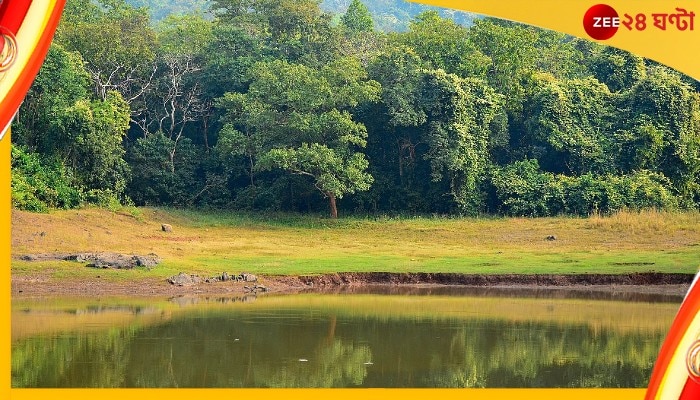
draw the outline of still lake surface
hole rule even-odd
[[[82,298],[12,299],[12,387],[141,387],[152,388],[333,387],[426,388],[459,387],[561,387],[646,388],[656,356],[683,298],[679,297],[562,290],[437,288],[364,288],[353,293],[199,297],[153,298]]]

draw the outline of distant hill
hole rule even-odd
[[[171,14],[186,14],[200,12],[205,13],[209,10],[210,0],[126,0],[126,3],[136,7],[143,7],[148,8],[151,12],[151,17],[153,21],[159,21]]]
[[[382,31],[405,31],[408,27],[410,21],[417,15],[427,10],[435,9],[440,11],[440,15],[466,26],[470,26],[475,18],[475,14],[434,7],[408,2],[404,0],[364,0],[365,4],[371,13],[375,23],[375,28]],[[154,21],[159,21],[169,15],[197,12],[206,13],[210,5],[210,0],[126,0],[129,4],[139,7],[145,7],[151,10],[151,16]],[[352,0],[323,0],[321,6],[322,10],[335,14],[343,14]]]
[[[428,6],[421,4],[413,3],[402,0],[365,0],[363,2],[372,14],[375,24],[375,28],[382,31],[403,31],[407,30],[409,23],[414,17],[422,12],[429,10],[439,10],[441,16],[466,26],[470,26],[477,15],[470,13],[462,12],[454,10]],[[326,11],[337,14],[343,14],[352,0],[324,0],[321,4],[321,8]]]

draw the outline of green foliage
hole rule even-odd
[[[212,24],[200,15],[194,14],[189,14],[185,15],[171,15],[166,17],[156,27],[157,31],[158,47],[162,53],[179,56],[199,54],[213,39]]]
[[[79,53],[66,51],[62,46],[54,44],[50,48],[44,63],[27,95],[18,115],[18,121],[13,126],[13,138],[14,142],[24,145],[31,149],[46,154],[65,156],[66,152],[61,149],[72,139],[60,136],[55,127],[58,120],[65,117],[68,110],[78,102],[83,101],[89,97],[88,91],[90,76],[83,67],[83,60]]]
[[[373,22],[371,14],[365,5],[359,0],[353,0],[348,7],[347,11],[341,18],[341,22],[344,27],[352,33],[365,32],[369,32],[373,30]]]
[[[196,199],[197,190],[201,190],[202,185],[197,175],[202,161],[200,151],[193,145],[189,139],[183,139],[172,165],[170,155],[173,145],[173,141],[161,133],[149,135],[145,138],[138,139],[130,149],[127,158],[131,165],[138,165],[139,169],[134,169],[128,190],[133,201],[138,205],[167,205],[190,206]]]
[[[104,100],[108,91],[118,89],[125,98],[130,98],[141,89],[135,82],[146,79],[151,70],[151,64],[155,58],[156,36],[145,10],[129,6],[122,0],[103,0],[96,3],[83,0],[73,0],[68,3],[68,9],[57,31],[55,41],[69,50],[79,52],[86,61],[86,69],[91,73],[95,95]]]
[[[657,169],[660,165],[660,159],[664,146],[664,138],[670,136],[669,132],[659,128],[654,125],[649,118],[642,116],[635,121],[636,125],[627,130],[620,130],[616,132],[614,139],[615,152],[619,169],[626,172],[641,168],[644,169]]]
[[[105,100],[93,100],[88,92],[89,76],[83,67],[82,60],[78,54],[66,51],[59,45],[52,45],[46,61],[27,96],[19,116],[13,138],[16,143],[52,162],[63,164],[56,171],[66,170],[75,191],[86,193],[90,190],[109,191],[119,199],[123,199],[130,168],[123,159],[124,151],[122,141],[129,126],[130,109],[118,92],[107,92]],[[77,206],[77,201],[60,201],[60,207]]]
[[[128,177],[129,168],[123,159],[125,151],[122,145],[122,140],[129,125],[129,107],[118,92],[108,92],[106,101],[95,101],[91,103],[77,103],[74,108],[70,110],[71,118],[64,122],[60,127],[67,135],[71,131],[75,136],[75,144],[73,165],[77,168],[80,181],[87,188],[112,191],[117,197],[121,197],[124,191]]]
[[[529,26],[459,13],[389,0],[367,2],[331,0],[220,0],[193,2],[192,12],[177,14],[183,2],[166,4],[159,0],[69,0],[53,46],[13,125],[13,139],[21,150],[13,183],[15,203],[22,208],[71,207],[83,201],[114,207],[119,203],[151,204],[319,212],[326,197],[333,211],[337,199],[343,198],[342,208],[359,212],[473,214],[487,212],[533,216],[602,213],[628,208],[697,209],[700,205],[700,95],[690,81],[660,65],[616,49]],[[47,185],[52,178],[61,189],[54,196]],[[210,3],[210,14],[196,8]],[[23,171],[36,171],[36,181]],[[155,24],[148,14],[161,16]]]
[[[679,75],[663,67],[649,68],[645,77],[641,79],[626,93],[621,102],[624,118],[622,129],[641,134],[638,138],[641,148],[636,155],[636,162],[662,173],[670,179],[678,192],[683,204],[690,207],[697,207],[700,199],[698,184],[700,180],[700,96],[695,90],[681,79]]]
[[[524,92],[523,83],[536,68],[536,63],[542,57],[541,50],[535,47],[538,37],[538,31],[523,25],[503,22],[491,19],[483,19],[475,22],[474,26],[469,29],[469,35],[476,48],[491,60],[487,75],[488,81],[491,86],[499,89],[502,94],[506,95],[506,108],[512,113],[521,113],[521,103]]]
[[[620,50],[612,47],[603,47],[589,60],[590,68],[596,78],[607,85],[611,92],[617,92],[629,89],[638,81],[646,76],[646,67],[642,58],[625,51]]]
[[[227,94],[219,101],[219,105],[227,107],[229,124],[224,127],[231,151],[247,155],[250,161],[249,173],[252,185],[255,171],[263,171],[278,167],[293,173],[311,177],[316,188],[325,196],[330,197],[332,209],[336,198],[341,198],[344,194],[367,189],[372,180],[366,172],[367,162],[363,154],[355,150],[365,146],[367,133],[364,126],[354,121],[349,110],[360,104],[376,99],[380,89],[377,82],[367,80],[366,74],[355,59],[340,59],[319,70],[278,60],[268,63],[257,63],[251,71],[251,84],[246,94]]]
[[[382,54],[369,68],[370,74],[381,82],[383,88],[381,109],[365,113],[369,134],[368,153],[379,183],[368,200],[376,207],[394,203],[415,210],[439,204],[450,212],[476,213],[481,207],[481,195],[477,187],[489,159],[488,148],[492,125],[502,109],[502,98],[482,80],[474,78],[463,78],[440,69],[436,70],[426,69],[425,64],[410,47],[399,47]]]
[[[212,6],[212,10],[218,18],[219,23],[224,26],[238,30],[241,35],[258,43],[263,53],[272,58],[312,65],[322,64],[332,60],[337,56],[339,31],[331,26],[331,16],[321,11],[315,0],[214,0]]]
[[[586,216],[593,214],[610,214],[623,210],[631,210],[658,209],[673,210],[678,207],[678,201],[673,192],[670,181],[661,174],[643,170],[627,175],[611,175],[597,176],[589,173],[576,177],[557,175],[541,171],[536,159],[519,162],[491,171],[490,184],[495,195],[495,200],[498,211],[507,215],[535,217],[562,214]]]
[[[425,139],[429,149],[425,156],[431,166],[431,177],[433,181],[449,181],[450,194],[460,211],[475,213],[480,206],[477,191],[477,184],[482,178],[488,159],[487,149],[490,124],[500,107],[500,97],[480,80],[472,78],[463,79],[440,70],[426,72],[421,90],[424,98],[427,120]]]
[[[202,14],[208,11],[211,1],[209,0],[126,0],[126,3],[138,8],[144,8],[148,10],[150,14],[150,19],[155,22],[160,22],[174,15],[182,15],[195,13]]]
[[[441,17],[452,20],[464,26],[470,26],[476,17],[471,13],[448,9],[433,7],[423,4],[402,0],[373,0],[364,2],[373,19],[375,27],[380,31],[385,32],[405,32],[408,28],[412,20],[422,13],[433,10],[439,12]],[[337,14],[342,14],[348,9],[348,0],[323,0],[320,5],[323,10]]]
[[[71,173],[66,167],[57,160],[40,159],[39,155],[28,151],[21,146],[11,145],[11,166],[12,170],[11,181],[11,194],[12,206],[19,209],[38,212],[45,212],[52,208],[70,208],[77,207],[82,202],[82,193],[75,187]]]
[[[593,78],[568,80],[558,80],[548,74],[535,76],[532,83],[533,89],[524,104],[524,108],[526,136],[532,146],[540,145],[546,156],[558,163],[549,162],[548,169],[553,171],[578,174],[592,172],[603,173],[614,169],[610,162],[606,131],[610,131],[613,104],[607,87]]]
[[[498,211],[508,215],[527,216],[542,216],[551,215],[553,211],[564,211],[553,209],[553,205],[562,201],[563,193],[557,193],[557,189],[562,189],[555,184],[555,177],[549,173],[544,173],[540,170],[537,160],[525,160],[500,168],[496,168],[491,171],[490,183],[493,187],[498,205]]]
[[[484,77],[491,60],[478,49],[474,45],[467,29],[449,20],[441,18],[436,11],[428,11],[419,15],[411,22],[409,31],[396,37],[396,41],[413,49],[421,59],[427,61],[433,69],[443,69],[449,73],[454,73],[463,77]]]
[[[362,153],[353,153],[348,157],[344,157],[336,151],[318,143],[307,144],[303,143],[298,149],[272,149],[261,157],[258,165],[259,169],[269,169],[277,167],[287,170],[295,174],[308,175],[314,179],[314,186],[323,193],[341,198],[346,194],[351,194],[357,191],[367,191],[374,179],[366,171],[368,164]]]
[[[382,88],[381,97],[381,104],[385,109],[386,116],[390,125],[396,127],[407,127],[416,126],[425,123],[427,117],[425,113],[419,106],[419,86],[421,82],[422,70],[426,65],[411,47],[401,46],[389,49],[377,57],[368,68],[369,76],[381,83]]]

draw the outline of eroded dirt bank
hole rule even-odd
[[[565,275],[477,275],[442,273],[377,273],[340,273],[312,276],[260,276],[256,285],[265,286],[265,293],[290,293],[306,291],[333,291],[344,290],[359,291],[367,287],[380,285],[394,288],[420,286],[450,287],[455,286],[482,288],[557,288],[581,291],[601,291],[627,293],[646,293],[681,296],[686,292],[694,277],[690,274],[639,273],[615,275],[597,274]],[[12,277],[12,297],[35,296],[167,296],[191,294],[240,294],[250,292],[252,285],[247,282],[236,281],[207,283],[201,282],[195,284],[179,286],[168,283],[166,279],[143,279],[132,281],[119,281],[107,280],[100,277],[76,279],[65,278],[57,279],[44,275],[23,275]]]
[[[626,274],[586,274],[566,275],[544,274],[537,275],[517,274],[474,275],[470,274],[440,273],[392,273],[373,272],[369,273],[343,273],[314,276],[302,276],[296,278],[303,284],[323,285],[362,284],[434,284],[479,286],[502,285],[568,286],[573,285],[649,285],[690,284],[693,278],[691,274],[640,273]]]

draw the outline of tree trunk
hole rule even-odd
[[[336,197],[334,194],[328,193],[330,208],[330,210],[331,218],[336,219],[337,219],[338,215],[338,213],[336,201]]]
[[[173,150],[169,152],[169,158],[171,170],[171,173],[175,173],[174,157],[175,155],[176,148],[173,148]]]
[[[202,130],[204,142],[206,153],[209,153],[210,149],[209,143],[208,140],[208,117],[204,117],[203,122],[203,132]]]
[[[403,159],[400,149],[399,151],[399,175],[401,183],[403,183]]]

